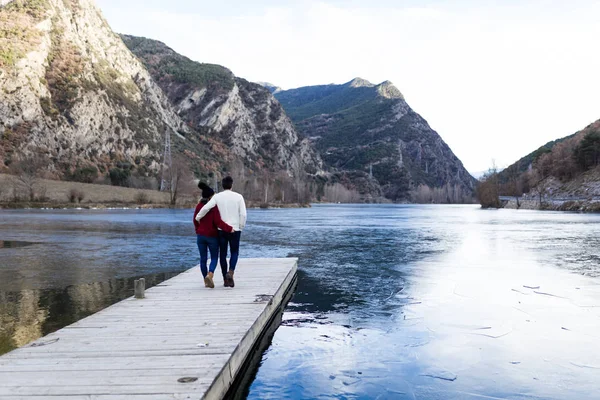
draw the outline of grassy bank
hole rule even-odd
[[[126,207],[138,206],[151,207],[170,207],[169,193],[152,190],[138,189],[104,185],[37,179],[34,185],[36,200],[30,201],[23,186],[14,181],[15,177],[0,173],[0,207],[7,208],[87,208]],[[177,206],[185,206],[196,201],[191,195],[179,199]]]
[[[152,190],[138,189],[114,186],[73,182],[48,180],[40,179],[36,180],[35,189],[37,200],[32,202],[27,199],[26,192],[22,187],[15,188],[14,176],[4,174],[0,174],[0,209],[54,208],[59,209],[75,209],[79,208],[88,209],[127,208],[194,208],[200,195],[200,191],[191,195],[179,196],[176,206],[171,206],[169,193]],[[299,208],[310,207],[310,204],[286,203],[266,203],[246,201],[247,208]]]

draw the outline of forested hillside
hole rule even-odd
[[[581,131],[563,138],[550,142],[524,157],[499,173],[490,172],[485,178],[479,189],[480,200],[484,206],[499,206],[498,196],[510,196],[530,198],[538,202],[537,207],[546,208],[565,208],[585,206],[584,203],[595,202],[596,198],[600,196],[600,120],[589,125]]]
[[[312,141],[326,164],[338,179],[348,187],[359,191],[364,198],[382,196],[393,201],[439,202],[467,202],[471,200],[476,180],[468,173],[449,147],[421,116],[412,110],[399,90],[389,81],[374,85],[363,79],[357,78],[345,84],[313,86],[276,92],[276,96],[301,133]]]

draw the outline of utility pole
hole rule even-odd
[[[168,128],[164,130],[165,132],[164,156],[163,161],[161,168],[162,169],[161,176],[161,184],[160,191],[167,191],[171,190],[171,185],[172,183],[169,178],[172,172],[171,142],[171,134]]]

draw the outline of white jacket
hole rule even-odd
[[[243,196],[230,190],[226,190],[213,196],[211,200],[205,205],[202,208],[195,218],[199,222],[213,207],[218,206],[219,211],[222,220],[233,227],[235,231],[241,231],[245,228],[247,216],[245,202]]]

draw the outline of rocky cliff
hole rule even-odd
[[[313,86],[275,92],[276,96],[301,133],[312,141],[320,153],[326,165],[336,172],[347,186],[353,186],[367,196],[376,196],[381,194],[394,201],[423,201],[458,202],[469,201],[472,197],[476,181],[466,170],[448,146],[420,115],[413,111],[406,102],[401,92],[389,80],[376,86],[363,79],[358,78],[342,85],[331,85]]]
[[[144,64],[154,79],[166,94],[180,116],[192,127],[221,142],[230,150],[234,157],[240,159],[247,165],[255,169],[268,169],[275,172],[284,171],[291,176],[301,173],[317,174],[322,172],[322,164],[321,159],[312,147],[309,141],[300,137],[279,103],[269,90],[260,85],[235,76],[226,68],[216,65],[195,62],[177,53],[163,43],[149,39],[123,35],[123,41],[129,48]]]
[[[128,50],[118,35],[114,34],[92,0],[15,0],[0,8],[0,150],[1,166],[6,169],[15,161],[32,153],[47,157],[47,169],[58,179],[80,168],[95,166],[101,176],[112,167],[125,164],[139,176],[155,175],[160,167],[165,131],[173,132],[174,147],[185,147],[202,163],[210,164],[214,157],[204,150],[207,146],[192,135],[192,131],[176,113],[167,98],[138,59]]]
[[[172,153],[190,165],[198,177],[206,178],[216,172],[231,171],[232,165],[240,165],[243,172],[269,171],[265,179],[283,174],[289,178],[322,173],[322,161],[309,142],[299,137],[277,100],[263,87],[234,76],[230,71],[220,66],[196,63],[178,54],[159,42],[128,36],[121,37],[113,32],[92,0],[13,0],[0,7],[0,165],[0,173],[35,157],[42,163],[45,177],[57,179],[77,179],[83,170],[87,181],[105,177],[110,170],[123,171],[148,185],[156,186],[162,163],[165,135],[168,131],[172,139]]]

